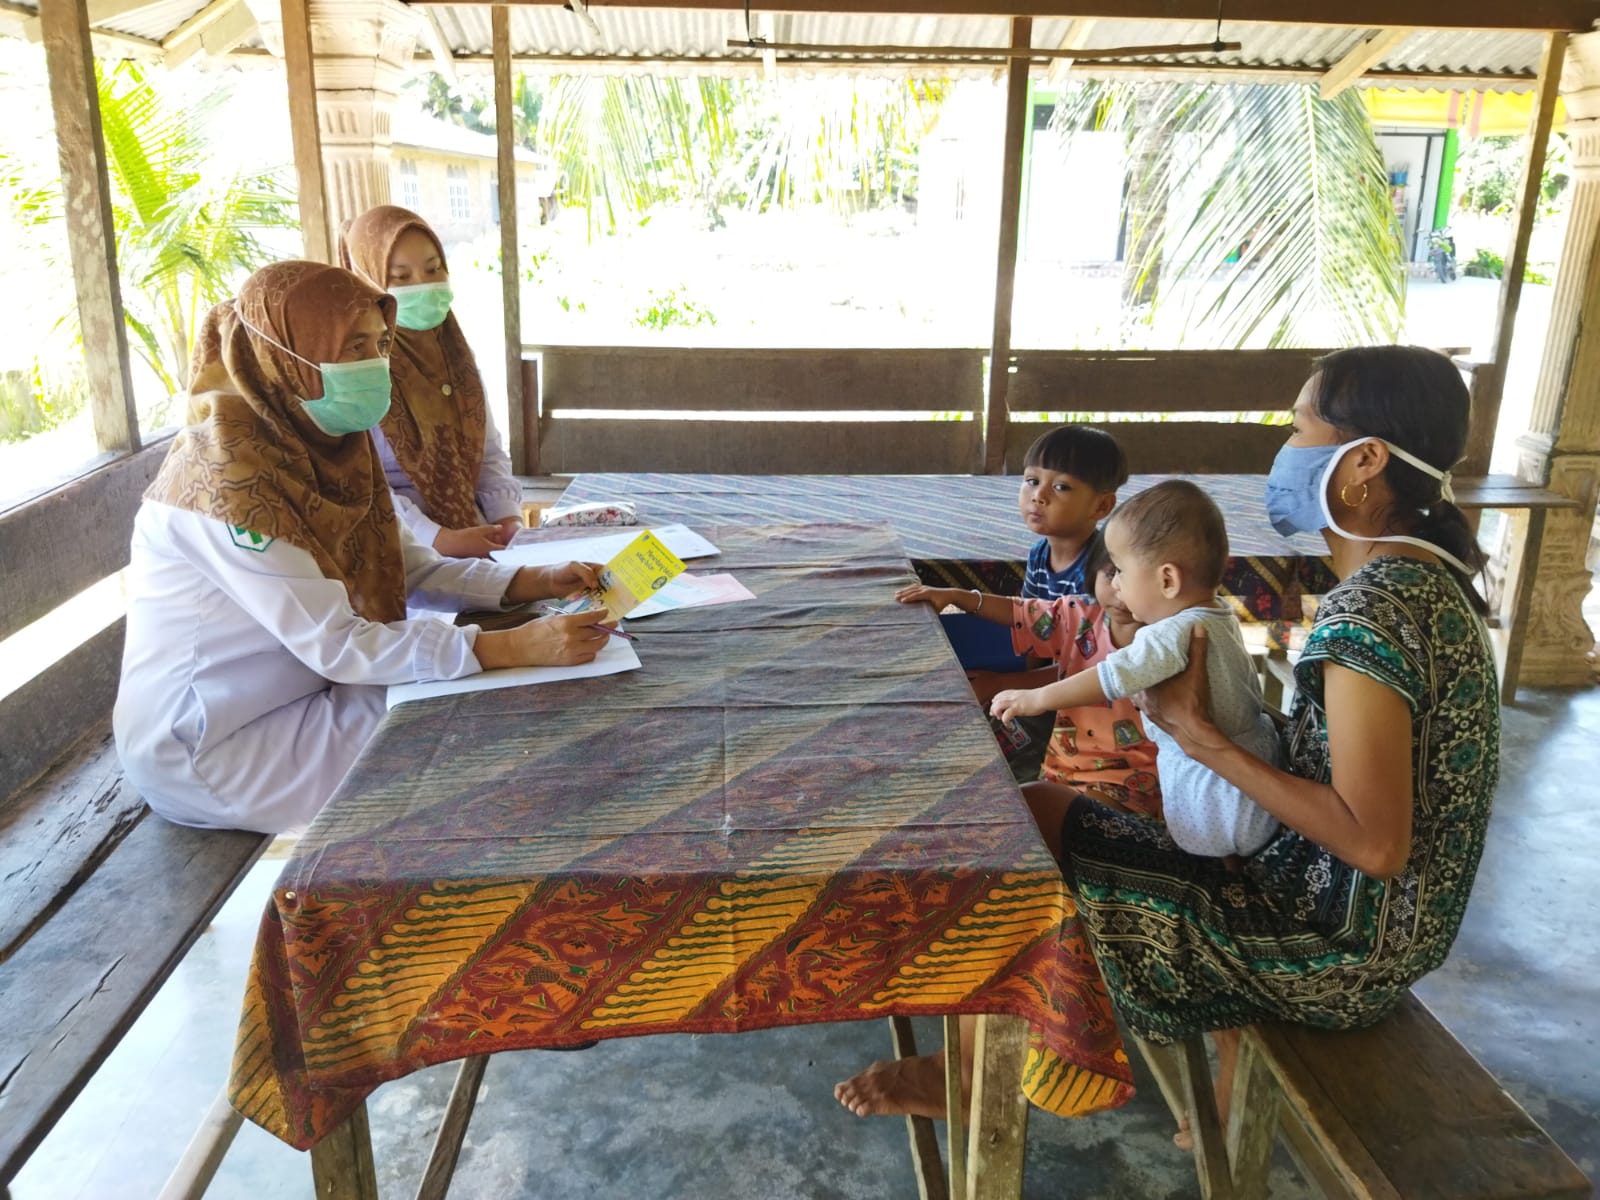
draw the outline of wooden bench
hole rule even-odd
[[[271,839],[258,834],[185,829],[154,816],[123,779],[108,722],[118,680],[125,623],[120,618],[0,701],[0,1014],[0,1194],[142,1011]],[[129,537],[139,498],[167,450],[163,442],[100,468],[73,483],[0,515],[0,637],[9,637],[128,563]]]
[[[1591,1184],[1571,1159],[1412,994],[1387,1018],[1369,1029],[1334,1033],[1281,1024],[1255,1026],[1243,1032],[1226,1132],[1219,1123],[1204,1046],[1198,1036],[1170,1049],[1139,1043],[1174,1114],[1189,1120],[1203,1200],[1261,1200],[1268,1195],[1267,1178],[1274,1142],[1280,1133],[1302,1176],[1329,1197],[1392,1200],[1573,1200],[1591,1196]]]

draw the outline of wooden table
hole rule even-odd
[[[457,696],[397,707],[287,863],[260,928],[234,1065],[230,1099],[244,1115],[313,1155],[321,1194],[370,1195],[364,1099],[375,1085],[433,1063],[468,1058],[464,1098],[428,1178],[447,1180],[486,1053],[659,1032],[729,1032],[819,1021],[978,1012],[984,1075],[978,1089],[976,1159],[965,1172],[982,1195],[1018,1195],[1027,1097],[1058,1114],[1090,1112],[1126,1101],[1132,1081],[1104,990],[1056,865],[1043,846],[931,610],[892,601],[911,574],[900,542],[886,525],[696,526],[724,552],[699,564],[733,571],[757,600],[667,614],[634,624],[643,669],[602,679]]]
[[[592,473],[576,476],[561,501],[635,500],[645,520],[885,520],[897,529],[923,582],[1016,594],[1023,564],[1034,540],[1017,517],[1017,476],[730,476]],[[1134,475],[1120,492],[1125,497],[1167,478],[1188,478],[1210,492],[1224,511],[1232,552],[1221,589],[1243,621],[1266,624],[1277,651],[1286,648],[1288,626],[1304,622],[1305,599],[1323,594],[1335,583],[1322,539],[1314,535],[1280,538],[1268,524],[1264,503],[1265,475]],[[1528,529],[1513,553],[1518,569],[1496,622],[1504,631],[1502,701],[1515,700],[1533,580],[1537,575],[1546,512],[1577,502],[1508,474],[1454,480],[1457,503],[1466,511],[1488,508],[1528,514]]]

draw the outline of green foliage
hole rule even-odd
[[[405,90],[416,95],[423,111],[434,117],[478,133],[493,135],[496,131],[493,80],[479,76],[462,76],[454,86],[437,72],[427,71],[414,76],[405,83]],[[537,128],[545,97],[537,84],[520,75],[513,82],[512,101],[513,139],[527,150],[535,148]]]
[[[1511,215],[1517,203],[1525,160],[1527,139],[1519,135],[1463,140],[1456,167],[1454,204],[1462,211],[1499,215]],[[1536,219],[1552,216],[1561,207],[1560,200],[1570,183],[1567,138],[1559,132],[1553,132],[1547,147],[1540,188],[1540,204]]]
[[[170,395],[184,389],[193,333],[205,310],[231,293],[239,276],[273,259],[256,235],[263,229],[298,227],[293,197],[279,171],[233,174],[217,169],[213,156],[223,131],[213,122],[227,95],[221,88],[197,105],[173,104],[149,82],[142,67],[129,61],[107,66],[96,61],[97,87],[110,179],[123,304],[130,345]],[[54,162],[37,162],[0,150],[0,190],[9,192],[23,227],[36,233],[54,264],[64,273],[71,270],[58,237],[64,215],[58,168]],[[71,344],[41,347],[34,373],[41,386],[51,386],[47,363],[77,359],[81,338],[75,306],[55,322],[58,338]],[[46,401],[44,411],[62,410],[64,401]]]
[[[1485,248],[1479,248],[1476,252],[1474,258],[1462,266],[1462,274],[1477,277],[1499,279],[1504,275],[1504,257]],[[1551,281],[1549,276],[1525,264],[1523,277],[1525,283],[1548,285]]]
[[[1392,341],[1399,333],[1405,300],[1400,241],[1385,183],[1386,173],[1364,106],[1353,90],[1328,103],[1320,99],[1314,84],[1115,84],[1089,83],[1063,95],[1056,114],[1058,129],[1120,129],[1128,139],[1127,230],[1133,286],[1124,290],[1155,309],[1182,279],[1211,279],[1220,284],[1186,321],[1211,325],[1210,341],[1223,346],[1291,346],[1326,340],[1329,327],[1342,344]]]
[[[825,203],[858,211],[914,195],[916,148],[948,91],[944,82],[834,78],[785,80],[775,84],[761,79],[594,76],[561,76],[550,81],[536,146],[559,161],[564,182],[561,201],[586,209],[591,238],[597,229],[613,233],[626,215],[642,214],[656,204],[696,201],[704,206],[708,226],[719,227],[726,205],[760,211],[770,207]]]
[[[702,305],[692,300],[681,297],[677,288],[658,293],[653,290],[649,293],[649,304],[635,312],[634,324],[642,328],[661,330],[673,327],[693,328],[703,325],[716,325],[717,321],[714,315]]]

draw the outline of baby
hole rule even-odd
[[[1283,763],[1276,723],[1266,714],[1257,673],[1243,644],[1237,619],[1216,595],[1228,557],[1227,535],[1221,511],[1203,490],[1185,481],[1166,481],[1136,495],[1114,512],[1103,533],[1115,571],[1115,592],[1134,617],[1144,623],[1129,645],[1112,652],[1094,667],[1042,688],[1002,691],[994,697],[990,712],[999,720],[1125,698],[1180,673],[1186,667],[1191,629],[1203,622],[1210,642],[1206,663],[1212,714],[1217,727],[1230,739],[1274,766]],[[1278,828],[1275,818],[1228,787],[1217,787],[1213,772],[1185,756],[1172,737],[1152,724],[1147,731],[1159,749],[1157,765],[1165,819],[1174,843],[1192,854],[1209,856],[1250,855],[1264,846]]]

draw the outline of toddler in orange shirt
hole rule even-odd
[[[1017,653],[1053,660],[1061,680],[1098,664],[1113,650],[1128,645],[1141,625],[1122,603],[1113,586],[1114,570],[1101,538],[1093,540],[1085,574],[1094,588],[1094,596],[1065,596],[1052,600],[995,596],[969,591],[912,585],[895,595],[903,604],[927,600],[940,609],[948,604],[1010,628]],[[1058,711],[1041,772],[1042,781],[1073,787],[1115,807],[1159,818],[1160,796],[1156,769],[1156,746],[1145,736],[1141,715],[1127,697],[1116,701]]]

